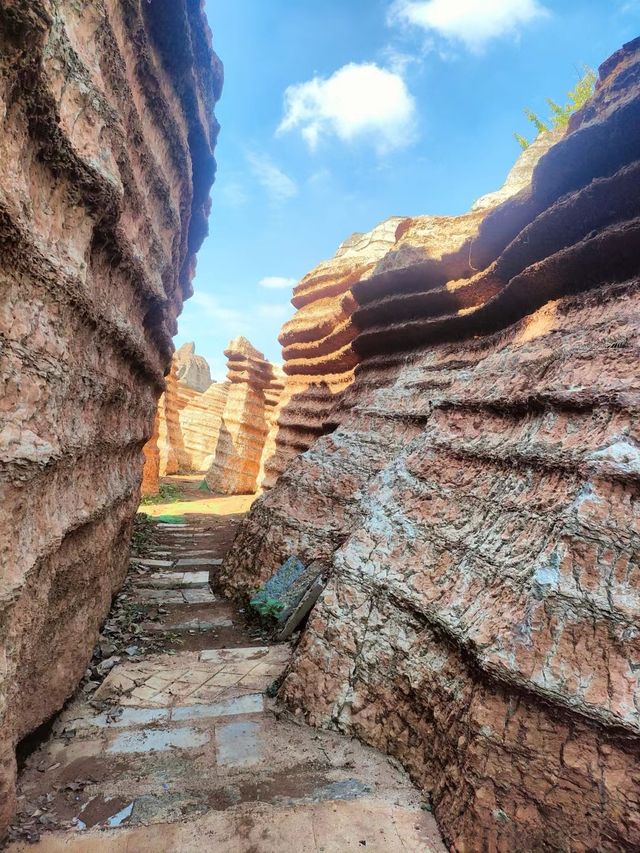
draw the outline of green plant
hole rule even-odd
[[[178,502],[183,498],[182,494],[179,488],[172,484],[164,483],[160,485],[158,494],[145,497],[142,498],[141,505],[153,505]]]
[[[262,618],[277,620],[284,607],[282,603],[268,594],[263,588],[254,589],[249,604]]]
[[[265,596],[257,600],[252,600],[251,605],[262,617],[277,619],[283,609],[283,604],[275,599]]]
[[[550,118],[546,122],[529,108],[524,108],[524,114],[536,129],[538,135],[553,129],[566,129],[569,123],[571,115],[582,107],[593,94],[597,78],[596,71],[585,66],[582,76],[574,87],[567,94],[568,100],[564,105],[560,105],[551,98],[546,98],[551,112]],[[517,133],[513,134],[521,148],[525,151],[531,143],[523,135]]]

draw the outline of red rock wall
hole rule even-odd
[[[212,383],[204,393],[200,393],[178,381],[177,386],[177,408],[181,439],[181,451],[179,455],[181,460],[180,471],[206,471],[212,462],[218,443],[229,386],[229,382]]]
[[[156,405],[170,361],[177,316],[190,293],[195,254],[206,232],[210,188],[216,167],[212,152],[218,130],[212,113],[223,77],[200,6],[191,0],[108,0],[104,4],[41,0],[5,0],[0,5],[0,98],[3,123],[0,135],[0,363],[0,503],[0,834],[14,810],[15,744],[59,709],[75,688],[86,667],[99,626],[126,571],[132,518],[138,503],[142,471],[142,448],[152,431]]]
[[[428,252],[435,257],[412,259],[400,242],[369,279],[352,288],[360,306],[353,318],[360,331],[353,346],[362,362],[342,403],[341,426],[291,463],[274,488],[254,505],[223,568],[229,591],[254,587],[288,555],[324,560],[333,574],[304,635],[280,695],[317,725],[338,727],[396,755],[431,795],[437,817],[452,850],[638,850],[640,846],[638,567],[640,563],[639,295],[640,267],[640,40],[604,63],[595,97],[572,121],[568,134],[541,158],[529,187],[487,214],[467,249],[467,270],[458,253],[438,249],[465,223],[452,221]]]
[[[178,473],[187,461],[182,453],[183,447],[183,442],[177,403],[178,395],[177,369],[174,355],[169,373],[166,378],[165,390],[158,402],[157,416],[158,420],[159,477]]]
[[[217,494],[254,494],[258,487],[257,480],[260,468],[266,437],[273,420],[275,407],[282,389],[282,377],[279,371],[242,336],[231,341],[225,352],[228,362],[228,375],[229,385],[217,442],[205,480],[211,491]]]
[[[177,473],[202,472],[207,471],[213,460],[218,442],[224,409],[229,386],[228,382],[210,382],[205,392],[199,392],[177,379],[178,360],[174,354],[171,370],[166,381],[166,389],[158,402],[157,417],[157,430],[144,448],[145,460],[145,473],[143,478],[142,495],[158,493],[160,477]]]
[[[143,473],[140,493],[142,498],[158,494],[160,482],[160,455],[158,447],[159,425],[159,416],[157,412],[154,420],[153,431],[151,436],[143,448],[144,462]]]
[[[367,234],[354,234],[340,246],[334,258],[322,263],[303,278],[294,290],[292,304],[298,309],[294,317],[283,326],[279,339],[283,349],[285,381],[275,418],[266,440],[258,483],[261,488],[270,489],[287,465],[296,455],[307,450],[320,435],[333,428],[332,415],[343,392],[353,380],[353,372],[357,359],[352,347],[355,330],[350,318],[356,305],[351,292],[352,285],[369,274],[377,262],[395,242],[397,227],[406,220],[396,217],[383,222]]]

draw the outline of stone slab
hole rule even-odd
[[[261,760],[262,753],[259,734],[260,728],[259,723],[248,721],[235,721],[215,727],[215,737],[217,764],[221,767],[243,768],[255,765]]]
[[[262,694],[248,694],[233,699],[225,700],[210,704],[203,704],[191,706],[178,707],[171,710],[171,721],[182,721],[192,719],[203,719],[264,713],[264,700]]]
[[[265,584],[251,599],[251,605],[255,610],[263,615],[270,613],[275,616],[280,624],[284,625],[292,614],[296,610],[308,591],[322,575],[322,566],[315,561],[306,567],[296,556],[291,556],[282,564]],[[279,608],[277,612],[269,609],[272,605]]]
[[[286,620],[282,629],[278,635],[278,640],[285,640],[289,638],[300,625],[314,606],[320,596],[326,585],[323,578],[319,576],[306,591],[296,607],[290,614]]]
[[[117,697],[119,705],[149,708],[179,705],[208,704],[227,698],[264,691],[282,672],[290,654],[289,646],[210,650],[173,655],[160,655],[142,662],[126,661],[114,668],[94,695],[99,700]]]
[[[139,583],[140,586],[149,586],[162,589],[208,588],[209,582],[209,576],[208,572],[158,572],[141,579]]]
[[[107,753],[123,754],[136,753],[163,752],[174,749],[192,749],[207,743],[209,739],[208,734],[189,727],[170,728],[157,728],[123,732],[116,736],[106,749]]]
[[[432,853],[443,853],[446,849],[439,837],[434,818],[430,813],[371,798],[361,798],[356,800],[332,801],[286,807],[276,807],[265,804],[252,804],[224,811],[212,811],[202,816],[174,823],[78,833],[53,833],[45,835],[34,845],[19,841],[9,848],[12,853],[135,853],[139,851],[154,851],[158,853],[199,853],[216,850],[226,853],[306,853]]]

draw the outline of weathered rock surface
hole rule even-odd
[[[223,78],[199,4],[183,1],[91,3],[42,0],[5,0],[0,5],[0,171],[0,400],[0,783],[0,834],[14,810],[15,744],[60,708],[83,674],[100,624],[126,571],[131,523],[138,502],[142,471],[142,448],[152,431],[156,405],[170,361],[177,316],[191,291],[194,256],[205,234],[215,163],[212,152],[217,132],[213,111]]]
[[[314,610],[281,695],[317,725],[338,727],[396,755],[431,796],[439,822],[453,850],[637,850],[640,846],[640,653],[638,571],[640,564],[640,378],[638,372],[640,252],[640,39],[603,64],[595,97],[572,119],[568,133],[540,159],[529,186],[496,208],[440,223],[438,234],[418,224],[407,247],[402,240],[353,291],[360,305],[353,318],[360,331],[352,347],[362,361],[341,403],[340,426],[291,463],[272,490],[258,500],[241,529],[223,569],[229,591],[255,589],[290,554],[332,566],[332,578]]]
[[[332,416],[343,391],[352,381],[357,358],[352,347],[355,331],[351,319],[355,304],[351,291],[353,285],[371,273],[376,263],[395,244],[397,227],[406,220],[395,216],[383,222],[370,232],[354,234],[340,246],[334,258],[322,263],[303,278],[294,290],[292,303],[298,309],[294,317],[283,326],[279,339],[283,347],[285,382],[278,408],[266,441],[258,483],[261,488],[271,488],[290,460],[310,447],[318,437],[335,426]]]
[[[208,389],[212,382],[209,365],[206,359],[202,356],[195,354],[195,345],[192,341],[184,344],[176,351],[175,356],[177,372],[177,379],[185,386],[199,392],[203,393]]]
[[[182,471],[206,471],[212,462],[217,448],[229,386],[228,382],[213,382],[203,394],[185,386],[182,382],[178,382],[177,406],[182,444],[180,455]]]
[[[159,401],[156,419],[157,427],[145,448],[145,473],[143,478],[142,495],[158,493],[159,478],[170,474],[206,471],[212,462],[218,442],[229,382],[212,382],[204,393],[194,390],[177,379],[177,361],[175,353],[171,370],[166,382],[166,389]]]
[[[157,412],[153,424],[153,431],[151,436],[143,448],[144,460],[143,474],[140,493],[142,497],[152,496],[159,492],[160,478],[160,455],[158,447],[159,427],[159,415]]]
[[[282,389],[282,373],[266,360],[263,354],[256,350],[246,338],[241,336],[231,341],[225,352],[227,359],[229,385],[216,447],[205,480],[212,492],[219,494],[251,494],[255,492],[267,433],[273,421],[275,408]]]
[[[171,365],[170,371],[166,378],[165,390],[158,402],[157,418],[158,422],[158,453],[159,477],[178,473],[181,468],[187,461],[182,453],[183,442],[177,404],[178,396],[177,367],[174,354]]]

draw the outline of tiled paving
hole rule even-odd
[[[444,851],[432,815],[422,808],[422,799],[403,773],[380,754],[336,733],[318,731],[274,714],[275,702],[266,695],[269,687],[284,674],[291,655],[289,644],[257,645],[232,605],[210,589],[208,578],[222,562],[225,518],[196,518],[187,525],[157,524],[158,543],[149,556],[131,561],[133,599],[154,618],[142,626],[161,638],[179,636],[187,643],[194,637],[210,638],[210,647],[120,659],[90,698],[81,691],[60,716],[49,739],[29,759],[21,778],[19,794],[25,809],[46,816],[37,844],[14,843],[9,850],[79,853],[122,853],[217,850],[232,853],[342,853],[346,851]],[[215,643],[220,631],[226,644]]]
[[[117,697],[121,706],[168,706],[197,702],[210,702],[231,694],[237,696],[243,693],[263,692],[282,672],[287,662],[290,651],[288,645],[259,648],[208,650],[198,653],[177,654],[171,657],[163,655],[140,662],[126,662],[113,669],[95,694],[97,700]]]

